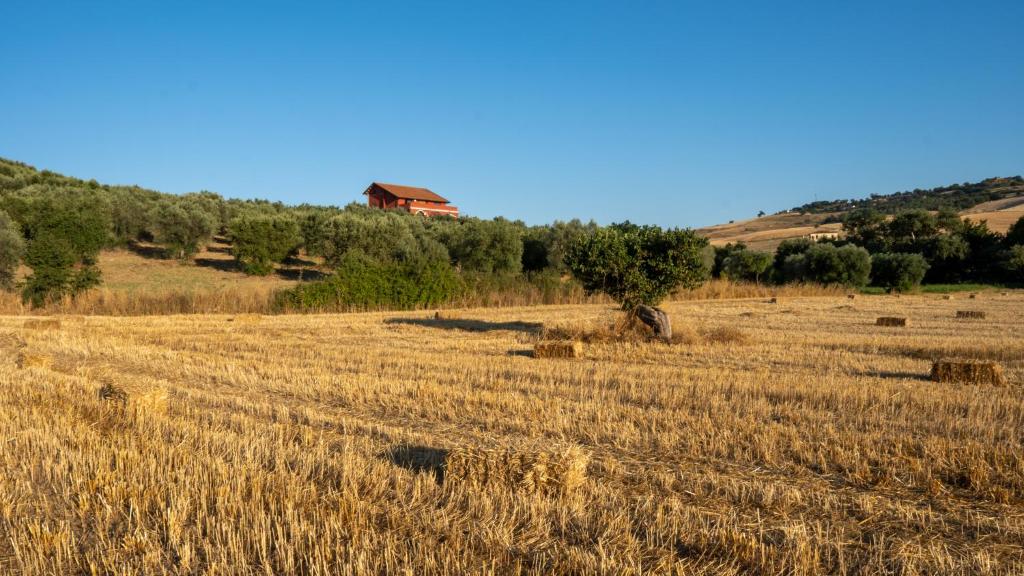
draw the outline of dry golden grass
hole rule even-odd
[[[676,332],[690,329],[698,336],[686,346],[631,340],[589,342],[582,358],[572,362],[538,361],[526,355],[539,337],[539,325],[609,326],[618,312],[603,305],[461,310],[458,321],[434,320],[421,312],[269,317],[250,325],[227,322],[228,316],[90,317],[53,331],[25,330],[22,317],[0,317],[0,341],[54,359],[50,370],[19,370],[13,362],[0,362],[0,574],[379,574],[602,573],[759,574],[1021,574],[1024,561],[1024,293],[1009,296],[978,301],[989,317],[972,323],[955,320],[955,303],[931,297],[789,297],[774,307],[763,298],[668,303]],[[521,469],[537,477],[539,463],[500,469],[510,481],[446,480],[447,457],[479,450],[541,459],[535,448],[575,447],[590,459],[572,490],[523,490]],[[972,386],[928,381],[933,358],[991,359],[1003,365],[1008,386]],[[98,392],[108,384],[123,391],[131,384],[167,392],[164,411],[124,410]],[[913,331],[883,332],[873,325],[878,316],[914,317]],[[708,341],[705,334],[723,326],[745,334],[745,343],[736,346]],[[546,455],[545,478],[562,474]]]

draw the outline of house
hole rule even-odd
[[[806,236],[812,241],[831,240],[836,240],[841,238],[842,236],[841,232],[835,231],[830,232],[817,232],[811,233]]]
[[[458,218],[459,213],[458,208],[449,204],[449,201],[428,189],[390,184],[373,182],[364,193],[367,197],[368,206],[385,209],[396,209],[424,216],[433,216],[444,215]]]

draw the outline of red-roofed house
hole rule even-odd
[[[421,188],[373,182],[364,193],[368,198],[368,206],[385,209],[397,209],[425,216],[445,215],[454,217],[458,217],[459,213],[457,207],[450,205],[448,200],[425,188]]]

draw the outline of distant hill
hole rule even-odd
[[[812,202],[780,213],[701,228],[699,232],[705,235],[716,245],[742,241],[752,248],[759,250],[774,250],[783,240],[807,236],[813,233],[839,232],[842,228],[841,221],[843,214],[856,209],[871,208],[887,214],[893,214],[904,210],[921,209],[935,211],[945,208],[951,209],[972,220],[985,220],[993,231],[1004,232],[1024,214],[1024,178],[1015,176],[1004,178],[991,178],[975,183],[957,184],[925,190],[920,189],[886,195],[873,194],[867,198],[856,200],[837,200]]]
[[[1024,179],[1020,176],[1001,178],[991,178],[975,183],[954,184],[930,189],[919,189],[883,195],[873,194],[866,198],[854,200],[840,200],[818,201],[793,208],[790,212],[817,214],[843,212],[857,209],[870,208],[889,214],[915,209],[923,209],[933,211],[944,209],[964,211],[983,203],[1003,200],[1024,195]]]

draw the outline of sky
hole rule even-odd
[[[698,227],[783,210],[818,199],[850,198],[1024,173],[1024,1],[634,1],[316,2],[139,0],[99,1],[0,0],[0,156],[69,175],[178,193],[207,189],[231,197],[342,205],[358,200],[371,181],[429,187],[472,216],[517,218],[532,224],[571,219]]]

